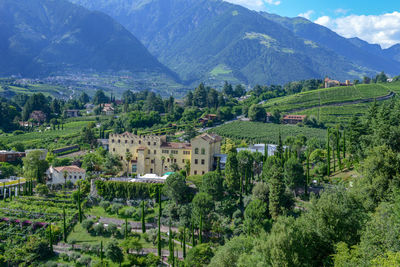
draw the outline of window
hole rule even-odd
[[[79,176],[79,179],[83,178],[81,177],[83,176]]]
[[[149,149],[148,154],[151,154],[151,150],[150,151]]]
[[[125,144],[129,143],[128,142],[128,140],[125,140]]]
[[[123,157],[121,155],[120,159],[123,160]]]
[[[199,149],[197,148],[195,148],[195,154],[199,154]]]
[[[152,165],[154,163],[154,159],[152,159],[151,161]]]
[[[141,144],[141,140],[139,140],[139,144]]]
[[[176,150],[171,150],[171,154],[178,154],[178,151]]]
[[[185,161],[186,160],[182,159],[182,163],[185,163]]]
[[[190,151],[183,151],[183,154],[186,155],[190,155]]]
[[[205,164],[205,160],[203,159],[201,159],[201,164],[204,165]]]
[[[195,169],[194,174],[197,175],[197,171]]]
[[[174,159],[175,164],[177,161],[177,159]]]
[[[206,174],[204,173],[206,172],[202,171],[202,175]]]
[[[113,148],[113,152],[115,152],[115,148]]]
[[[150,146],[150,144],[152,143],[148,142],[148,146]]]
[[[118,143],[122,142],[120,141],[122,140],[118,140]]]
[[[126,149],[126,152],[129,152],[129,149]]]
[[[135,143],[133,142],[135,141],[131,140],[131,144]]]
[[[73,176],[69,175],[69,179],[72,179],[72,177]]]
[[[151,173],[153,173],[153,169],[151,167],[150,172]]]
[[[170,158],[169,159],[168,157],[167,162],[170,162]]]
[[[156,142],[154,142],[153,145],[156,146]]]
[[[204,155],[205,153],[205,149],[203,147],[201,150],[201,154]]]
[[[198,164],[198,159],[195,159],[195,164]]]
[[[162,150],[162,153],[165,154],[169,154],[169,150]]]
[[[158,154],[157,153],[155,149],[154,151],[154,155]]]
[[[78,176],[74,176],[74,179],[78,178],[76,177]]]
[[[137,172],[137,166],[138,165],[134,164],[132,166],[132,172],[135,173]]]
[[[116,140],[112,139],[112,143],[116,142],[114,141]]]

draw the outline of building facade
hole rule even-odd
[[[72,166],[54,167],[51,166],[47,171],[46,173],[47,177],[47,184],[53,184],[51,185],[60,184],[64,184],[65,182],[65,177],[67,181],[71,181],[75,185],[78,180],[85,179],[86,171],[83,169],[76,166]]]
[[[185,169],[190,162],[190,175],[203,174],[212,170],[214,162],[213,155],[218,154],[220,150],[221,138],[218,136],[206,133],[192,139],[191,143],[179,143],[167,142],[166,136],[158,136],[154,135],[146,136],[139,136],[128,132],[121,134],[110,134],[109,139],[109,151],[118,156],[125,166],[130,172],[142,175],[149,173],[161,176],[168,172],[180,169]]]
[[[0,162],[14,162],[21,158],[25,157],[25,153],[24,152],[6,151],[0,151]]]

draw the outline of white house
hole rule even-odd
[[[74,185],[78,180],[82,179],[86,179],[85,178],[86,171],[83,169],[76,166],[69,166],[55,167],[51,166],[47,171],[46,173],[48,178],[47,183],[48,184],[64,184],[65,181],[64,178],[65,173],[67,181],[71,181]]]

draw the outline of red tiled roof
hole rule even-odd
[[[86,172],[85,170],[76,166],[72,165],[73,166],[67,166],[55,167],[54,170],[56,170],[58,172],[65,172],[63,171],[72,172]]]
[[[285,115],[283,118],[283,120],[289,119],[292,120],[304,120],[306,117],[306,115]]]

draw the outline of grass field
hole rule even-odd
[[[41,148],[45,147],[48,149],[53,149],[65,146],[65,143],[61,142],[59,143],[55,142],[55,139],[62,141],[61,139],[70,139],[79,136],[81,130],[84,126],[88,125],[90,121],[77,121],[75,122],[70,122],[65,124],[63,130],[50,130],[42,132],[31,132],[18,135],[6,134],[0,135],[0,141],[7,145],[11,147],[16,143],[20,143],[24,144],[25,148]]]
[[[317,129],[305,127],[301,127],[293,125],[286,125],[266,123],[256,122],[237,121],[214,128],[209,131],[213,132],[221,136],[226,137],[233,139],[244,139],[249,141],[253,143],[277,143],[279,138],[279,131],[281,132],[282,140],[285,140],[286,136],[291,136],[304,135],[309,139],[314,137],[321,141],[325,140],[326,131],[322,129]]]
[[[371,98],[374,98],[387,95],[391,89],[385,85],[375,84],[366,85],[362,84],[349,87],[337,87],[310,91],[297,94],[269,100],[265,105],[266,109],[274,109],[276,108],[284,112],[300,108],[314,107],[319,105],[323,105]]]

